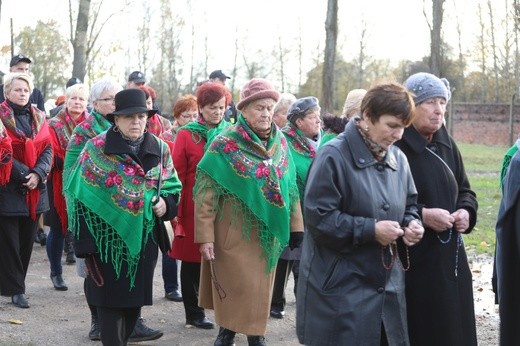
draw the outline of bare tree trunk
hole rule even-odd
[[[338,14],[338,0],[328,0],[327,15],[325,24],[326,34],[326,42],[322,86],[321,107],[323,112],[333,112],[334,108],[334,66],[336,55],[336,49],[338,30],[337,16]]]
[[[519,93],[520,85],[520,74],[519,51],[519,47],[518,36],[520,28],[520,5],[518,0],[514,0],[513,8],[514,20],[514,24],[515,46],[515,57],[514,61],[515,67],[514,65],[515,77],[515,93]]]
[[[490,24],[490,30],[491,46],[493,58],[493,66],[494,86],[494,102],[498,102],[498,97],[499,93],[498,89],[499,87],[498,82],[499,84],[498,71],[498,60],[496,44],[495,36],[494,19],[493,11],[491,1],[488,0],[488,5]]]
[[[366,44],[365,39],[366,41],[367,27],[366,23],[363,19],[362,26],[362,28],[359,45],[358,65],[358,69],[357,80],[358,88],[362,87],[364,83],[364,76],[366,56]]]
[[[461,95],[462,93],[462,97],[459,96],[458,99],[465,102],[466,100],[466,96],[464,84],[465,78],[464,79],[465,62],[464,55],[462,47],[462,32],[461,27],[460,18],[457,14],[457,10],[455,10],[456,16],[456,26],[458,42],[458,68],[459,66],[458,73],[458,79],[459,85],[461,92],[457,94]]]
[[[86,74],[87,57],[86,59],[87,38],[87,34],[89,22],[89,15],[91,0],[80,0],[77,20],[76,27],[76,31],[74,36],[73,45],[74,56],[73,63],[73,68],[72,75],[83,81]]]
[[[486,60],[487,56],[486,51],[486,43],[485,36],[486,28],[480,3],[479,2],[478,7],[480,34],[478,40],[479,40],[480,60],[480,70],[482,77],[482,79],[486,79],[481,81],[480,86],[480,94],[481,94],[480,98],[481,102],[487,102],[487,96],[486,89],[488,88],[487,83],[486,72],[487,72],[486,65]]]
[[[298,90],[300,90],[302,85],[303,72],[302,67],[303,50],[302,41],[302,36],[301,23],[299,19],[298,22]]]
[[[281,81],[281,93],[285,92],[285,88],[284,61],[284,55],[282,40],[281,35],[279,35],[278,38],[278,56],[280,69],[279,73]]]
[[[432,14],[431,39],[430,71],[434,75],[440,76],[442,71],[442,56],[441,52],[442,46],[442,39],[441,34],[443,15],[443,5],[445,0],[432,0]]]

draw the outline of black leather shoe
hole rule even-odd
[[[73,251],[72,252],[68,252],[66,256],[66,263],[69,264],[74,264],[76,261],[75,255]]]
[[[36,235],[35,242],[40,244],[41,246],[45,246],[46,244],[47,235],[43,229],[39,228],[37,231]]]
[[[214,346],[235,346],[234,340],[236,332],[233,331],[222,327],[220,327],[219,332],[219,333],[214,344]]]
[[[68,290],[68,288],[63,279],[61,274],[54,275],[50,274],[52,275],[50,277],[55,289],[57,290],[64,291]]]
[[[247,336],[248,344],[250,346],[266,346],[265,337],[263,336]]]
[[[163,332],[159,330],[155,330],[148,327],[144,324],[144,319],[141,317],[139,317],[129,338],[128,342],[136,342],[154,340],[159,338],[163,336]]]
[[[202,329],[212,329],[214,328],[214,324],[209,320],[208,321],[207,317],[201,317],[201,318],[189,320],[186,321],[186,327],[194,327]]]
[[[92,316],[91,323],[91,328],[88,336],[90,340],[95,341],[101,340],[99,327],[98,323],[97,316]]]
[[[277,308],[272,308],[270,311],[270,316],[277,319],[283,319],[285,314],[285,311]]]
[[[29,305],[27,300],[24,294],[16,294],[12,296],[12,303],[16,306],[20,308],[29,308]]]
[[[174,291],[169,292],[165,294],[166,299],[177,302],[182,302],[183,300],[183,298],[181,294],[178,290],[174,290]]]

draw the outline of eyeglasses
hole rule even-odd
[[[106,98],[102,99],[98,99],[98,101],[110,102],[114,102],[115,98]]]
[[[180,116],[185,119],[197,119],[198,115],[198,113],[181,113]]]

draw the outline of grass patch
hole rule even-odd
[[[476,250],[477,253],[493,253],[495,242],[495,227],[496,219],[501,198],[501,192],[499,186],[499,174],[502,164],[502,159],[509,147],[499,146],[488,146],[473,144],[463,144],[458,144],[472,189],[476,192],[479,205],[477,223],[473,231],[468,235],[464,236],[465,245]]]

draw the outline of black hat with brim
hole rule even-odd
[[[116,110],[113,112],[106,115],[107,120],[113,123],[115,115],[129,115],[139,113],[147,113],[149,118],[158,112],[154,109],[151,110],[146,107],[146,96],[143,90],[139,89],[131,89],[126,89],[119,92],[115,95],[115,102]]]

